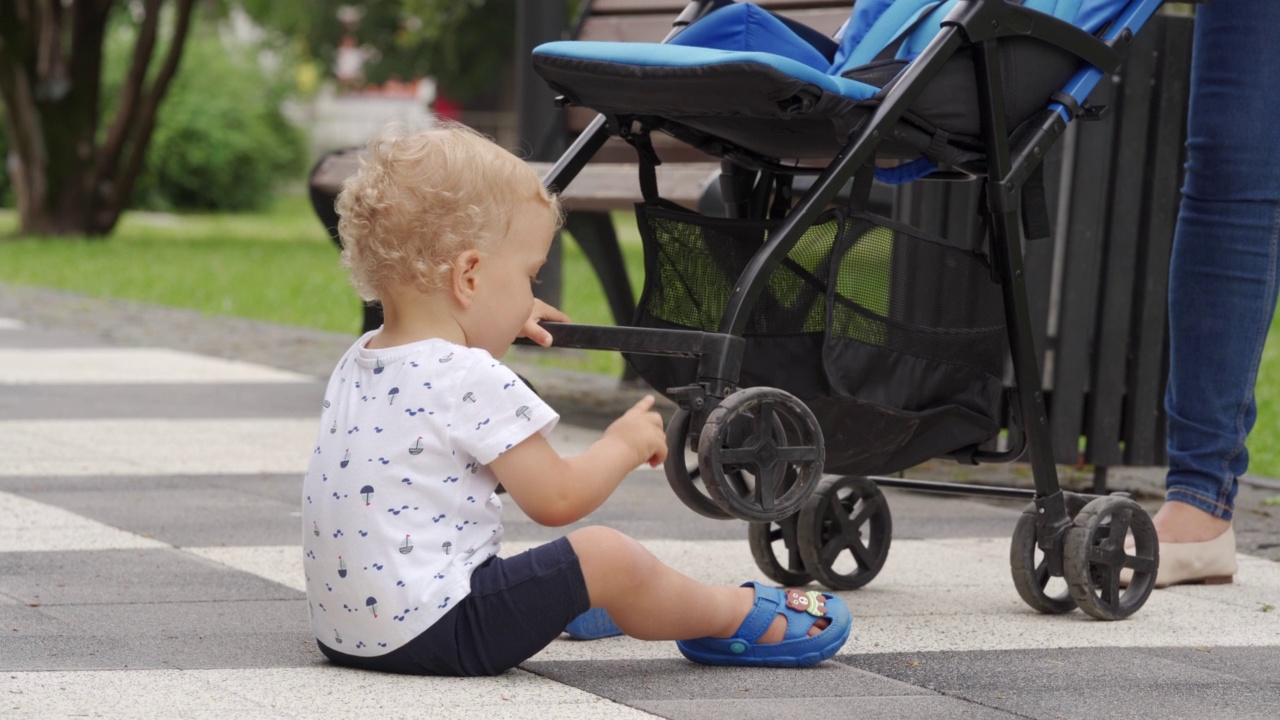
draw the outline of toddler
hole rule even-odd
[[[415,133],[394,125],[372,141],[338,199],[344,262],[360,295],[382,303],[385,324],[361,337],[338,362],[325,391],[319,435],[303,485],[304,564],[311,623],[321,651],[336,664],[388,672],[443,675],[498,675],[537,653],[572,623],[588,636],[622,632],[640,639],[675,640],[687,658],[707,664],[805,666],[831,657],[847,639],[852,620],[839,597],[760,586],[706,587],[664,565],[634,539],[606,527],[587,527],[512,557],[498,557],[503,533],[498,484],[532,520],[551,527],[574,523],[600,506],[629,472],[642,464],[661,465],[667,451],[664,431],[650,394],[620,417],[584,453],[564,458],[546,440],[559,416],[499,360],[518,336],[549,346],[551,337],[538,321],[569,319],[533,297],[532,288],[560,221],[559,204],[524,162],[463,125],[447,124]]]

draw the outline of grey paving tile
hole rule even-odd
[[[1280,687],[1280,647],[1258,648],[1224,647],[1199,647],[1195,648],[1144,648],[1143,653],[1162,660],[1199,668],[1246,682]]]
[[[130,638],[148,637],[173,639],[182,637],[233,634],[268,634],[282,632],[310,633],[305,599],[287,600],[218,602],[184,602],[70,605],[49,606],[42,608],[49,618],[61,623],[60,628],[72,627],[83,633]]]
[[[653,700],[628,703],[637,708],[673,720],[780,720],[784,718],[856,718],[860,720],[901,720],[905,718],[927,718],[931,720],[1006,720],[1017,715],[954,698],[935,695],[922,696],[860,697],[855,700],[843,696],[829,697],[794,698],[763,701],[748,699],[683,700]]]
[[[15,601],[10,604],[0,604],[0,639],[64,633],[74,631],[74,626],[49,614],[46,608],[32,607]]]
[[[166,384],[7,385],[0,392],[0,418],[41,420],[57,419],[202,418],[318,417],[324,386],[319,383],[215,383],[207,384],[176,383]]]
[[[93,520],[181,547],[277,545],[299,544],[301,529],[298,516],[301,493],[301,474],[247,476],[100,478],[17,478],[0,480],[0,489],[83,515]]]
[[[113,550],[64,552],[0,553],[0,592],[19,601],[43,606],[99,603],[103,604],[249,600],[290,600],[302,597],[302,593],[247,573],[239,572],[176,550],[156,549],[152,550]]]
[[[1182,653],[1143,649],[1093,648],[1038,651],[966,652],[849,656],[838,657],[839,662],[966,700],[1031,717],[1066,718],[1130,717],[1135,718],[1273,718],[1280,703],[1280,683],[1273,679],[1278,656],[1275,648],[1238,648],[1224,655],[1222,667],[1212,668],[1186,662]],[[1257,665],[1271,670],[1271,680],[1239,679],[1233,670],[1241,665]]]
[[[682,660],[618,660],[585,662],[567,661],[534,661],[523,663],[522,668],[546,677],[625,704],[653,701],[696,700],[777,700],[780,705],[793,699],[818,697],[851,698],[934,694],[921,688],[831,662],[800,671],[792,669],[712,667],[699,665]]]
[[[176,637],[128,637],[78,634],[72,635],[41,635],[18,638],[0,638],[0,671],[15,671],[181,669],[216,669],[314,666],[324,660],[309,633],[274,632],[200,635],[192,633]]]

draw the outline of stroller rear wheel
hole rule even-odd
[[[821,429],[810,409],[790,393],[770,387],[753,387],[728,395],[709,414],[699,437],[698,456],[702,479],[711,498],[734,517],[752,522],[772,522],[794,514],[815,490],[821,477],[825,449]]]
[[[766,577],[784,586],[794,587],[806,585],[813,581],[813,577],[805,568],[803,560],[799,552],[799,544],[797,538],[797,516],[793,515],[780,521],[760,523],[750,523],[748,527],[748,540],[752,554],[757,566]]]
[[[870,582],[881,570],[887,558],[892,537],[892,520],[887,501],[879,487],[868,478],[857,476],[825,477],[797,517],[797,538],[799,550],[806,569],[822,584],[834,590],[854,590]]]
[[[1016,525],[1011,545],[1010,564],[1015,587],[1021,598],[1032,608],[1043,614],[1065,614],[1077,608],[1076,603],[1064,578],[1055,582],[1050,573],[1048,559],[1037,543],[1038,513],[1034,501],[1026,506]],[[1063,492],[1068,517],[1075,518],[1086,503],[1086,499],[1072,492]]]
[[[1130,616],[1144,605],[1154,587],[1158,566],[1159,543],[1152,520],[1137,503],[1126,497],[1113,495],[1092,500],[1076,516],[1066,536],[1064,552],[1064,573],[1076,604],[1089,615],[1102,620],[1118,620]],[[1133,571],[1127,587],[1123,587],[1119,576],[1125,567]]]

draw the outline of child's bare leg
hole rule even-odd
[[[753,607],[754,591],[748,587],[711,586],[700,583],[666,566],[636,541],[623,533],[604,527],[588,527],[571,532],[567,537],[578,556],[593,607],[604,607],[619,628],[632,637],[649,640],[684,640],[705,637],[729,638],[733,635]],[[786,621],[779,615],[758,643],[780,642],[785,636]],[[830,623],[824,617],[810,629],[810,636],[819,632]]]

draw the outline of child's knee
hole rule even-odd
[[[584,574],[590,586],[592,577],[604,573],[614,578],[640,581],[657,561],[640,543],[629,536],[611,528],[600,526],[593,526],[575,530],[567,536],[578,556]]]

